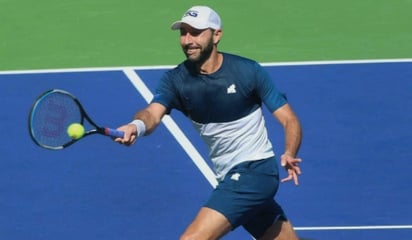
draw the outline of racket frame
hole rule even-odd
[[[72,94],[64,90],[58,89],[51,89],[44,92],[39,96],[36,99],[31,108],[29,115],[28,122],[28,126],[31,139],[39,146],[47,149],[56,150],[60,150],[65,148],[73,144],[83,138],[90,135],[97,134],[114,137],[123,137],[123,132],[108,128],[102,127],[98,125],[91,119],[78,99]],[[36,137],[34,131],[32,127],[33,118],[36,108],[44,98],[51,94],[57,94],[55,93],[63,94],[71,98],[77,106],[80,112],[80,122],[84,127],[85,120],[93,127],[85,132],[82,138],[76,139],[72,139],[68,142],[60,146],[51,146],[41,143]]]

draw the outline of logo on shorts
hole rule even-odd
[[[231,180],[238,181],[240,177],[240,174],[238,173],[234,173],[233,175],[232,173]]]

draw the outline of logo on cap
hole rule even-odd
[[[183,17],[189,16],[193,17],[197,17],[198,15],[198,11],[197,11],[189,10],[191,11],[187,11],[184,15]]]

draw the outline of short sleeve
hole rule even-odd
[[[158,85],[157,86],[154,96],[151,102],[152,103],[158,103],[166,107],[167,111],[167,113],[170,113],[173,108],[179,108],[178,93],[178,92],[173,82],[173,74],[170,73],[172,72],[166,72],[161,78]]]
[[[266,70],[256,62],[256,90],[257,94],[270,112],[274,112],[274,111],[282,106],[288,102],[284,94],[279,91],[276,86],[273,80]]]

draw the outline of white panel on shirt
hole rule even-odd
[[[261,108],[258,109],[246,116],[237,120],[229,122],[203,124],[192,121],[195,127],[199,132],[201,136],[208,145],[210,152],[209,156],[213,164],[217,179],[221,180],[232,167],[242,162],[265,159],[274,156],[272,145],[268,138],[267,131]]]

